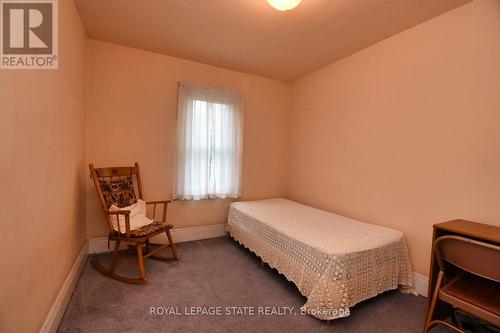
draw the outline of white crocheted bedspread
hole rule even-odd
[[[227,230],[233,238],[253,252],[295,284],[303,295],[307,297],[307,301],[301,310],[322,320],[333,319],[349,316],[351,307],[360,302],[388,290],[399,288],[405,292],[414,292],[413,283],[413,274],[404,235],[399,231],[384,227],[361,222],[285,199],[274,199],[232,203],[229,210]]]

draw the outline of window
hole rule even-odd
[[[241,95],[224,90],[180,84],[178,101],[177,138],[177,149],[176,172],[174,186],[174,197],[178,199],[193,200],[212,198],[236,198],[241,196],[240,182],[241,176],[242,160],[243,122],[243,99]]]

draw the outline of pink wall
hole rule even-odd
[[[2,240],[0,259],[3,268],[0,286],[0,332],[38,332],[48,312],[85,241],[85,181],[87,177],[85,165],[85,97],[86,36],[73,1],[59,1],[59,70],[0,70],[0,170],[2,190],[0,191]]]
[[[149,52],[97,41],[89,40],[88,45],[87,144],[87,160],[97,166],[109,166],[132,165],[135,161],[139,162],[145,198],[149,200],[167,199],[171,197],[178,81],[217,86],[240,92],[245,96],[245,120],[243,182],[243,199],[253,199],[279,196],[283,194],[284,164],[286,149],[286,124],[288,112],[288,85],[284,83]],[[224,223],[226,219],[229,200],[176,201],[169,211],[168,220],[177,228]],[[87,233],[89,238],[107,236],[107,229],[102,211],[98,203],[94,187],[88,180]]]
[[[407,237],[416,272],[427,274],[430,255],[432,223],[457,218],[462,218],[500,225],[500,132],[498,128],[500,121],[500,6],[499,0],[477,0],[399,34],[294,82],[292,86],[287,178],[287,193],[290,198],[368,222],[388,226],[403,231]]]
[[[178,81],[217,86],[242,92],[246,98],[243,200],[287,195],[293,199],[365,221],[395,228],[406,233],[417,273],[427,274],[432,223],[459,217],[500,225],[500,133],[497,128],[500,121],[500,2],[496,0],[477,0],[471,3],[404,32],[294,82],[291,87],[284,83],[166,56],[86,39],[73,1],[60,1],[60,70],[20,70],[0,71],[0,146],[1,152],[3,249],[0,260],[9,271],[3,278],[0,293],[4,302],[0,302],[0,331],[33,332],[39,329],[87,236],[92,238],[106,235],[104,219],[88,176],[87,162],[102,166],[140,163],[146,199],[170,198]],[[168,219],[177,228],[225,222],[229,200],[205,200],[174,203]]]

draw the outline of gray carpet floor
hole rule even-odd
[[[264,269],[259,269],[259,260],[255,255],[229,238],[217,238],[178,244],[178,251],[181,257],[180,261],[167,263],[154,260],[146,260],[146,273],[151,283],[144,285],[130,285],[110,279],[95,271],[88,262],[85,267],[59,327],[59,332],[275,332],[405,332],[422,332],[426,298],[390,291],[352,307],[350,317],[336,320],[329,326],[314,318],[300,313],[300,308],[306,300],[292,283],[267,265]],[[217,316],[203,315],[192,315],[194,310],[185,310],[197,306],[214,309],[220,307],[222,315]],[[293,311],[284,310],[278,315],[258,315],[259,307],[268,307],[269,311],[283,307],[293,307]],[[158,306],[176,310],[180,315],[171,313],[161,314]],[[233,307],[239,306],[240,314],[234,315],[225,315],[227,311],[231,312]],[[101,254],[98,259],[104,262],[109,260],[110,254]],[[254,315],[240,313],[251,308],[255,311]],[[135,273],[130,266],[126,266],[124,273]],[[151,306],[155,309],[155,314],[151,314]]]

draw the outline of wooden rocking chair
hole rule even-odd
[[[135,176],[139,200],[143,198],[138,163],[131,167],[94,168],[92,164],[89,165],[90,170],[109,229],[108,241],[115,241],[115,246],[109,268],[105,268],[94,257],[90,262],[96,270],[105,275],[119,281],[135,284],[143,284],[148,282],[144,272],[144,259],[151,257],[160,260],[167,261],[179,259],[170,232],[173,226],[166,223],[167,206],[170,201],[150,201],[145,204],[153,206],[153,219],[158,205],[162,205],[162,221],[156,221],[136,229],[130,229],[130,210],[109,210],[112,205],[120,207],[128,206],[136,202],[134,183]],[[115,267],[118,262],[129,264],[137,264],[139,276],[135,278],[121,275],[115,273]],[[128,243],[130,248],[134,249],[138,255],[136,260],[118,258],[119,254],[128,249],[120,250],[120,245],[123,241]],[[169,244],[156,244],[150,243],[150,237],[166,232]],[[166,247],[170,247],[173,256],[163,256],[156,254]],[[120,222],[125,220],[125,230],[120,230]],[[113,226],[112,216],[116,218],[116,223],[118,230]],[[150,246],[157,246],[151,251]]]

